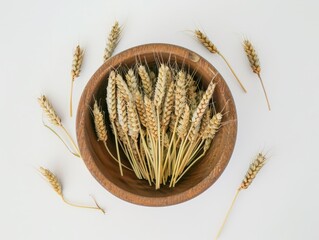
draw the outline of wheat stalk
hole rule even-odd
[[[111,71],[109,75],[107,89],[107,94],[106,99],[108,111],[108,114],[111,122],[115,122],[114,121],[116,118],[116,73],[113,71]]]
[[[118,122],[117,115],[117,111],[116,92],[116,84],[117,80],[115,71],[111,71],[108,78],[107,90],[107,94],[106,98],[108,113],[109,113],[109,117],[113,131],[115,137],[115,141],[117,154],[119,165],[121,175],[123,176],[123,172],[122,167],[118,144],[118,134],[120,134],[120,140],[121,138],[121,132],[118,132],[115,123],[117,119],[117,123]]]
[[[73,90],[74,80],[78,77],[79,77],[83,60],[83,49],[81,49],[79,45],[77,45],[74,51],[73,58],[73,60],[71,72],[71,81],[70,100],[70,115],[72,118],[73,106],[72,106]]]
[[[117,20],[112,27],[112,28],[108,36],[108,38],[104,53],[104,62],[108,60],[112,55],[115,49],[118,44],[121,33],[122,30],[120,25],[119,24]]]
[[[266,161],[266,157],[263,153],[259,153],[255,159],[250,165],[248,170],[240,186],[237,190],[235,195],[232,201],[231,205],[228,210],[221,226],[219,230],[217,236],[216,234],[215,240],[217,240],[221,233],[223,229],[231,211],[236,201],[241,190],[247,189],[255,178],[258,173],[264,165]]]
[[[77,205],[70,202],[65,199],[63,194],[62,187],[62,186],[55,174],[54,174],[49,170],[45,168],[41,167],[39,169],[40,173],[44,176],[49,183],[53,189],[62,199],[66,204],[76,207],[80,208],[95,209],[101,211],[104,215],[105,213],[105,212],[97,203],[94,199],[93,199],[96,205],[96,207],[91,206],[87,206]]]
[[[195,30],[195,34],[197,38],[210,52],[214,54],[218,54],[223,60],[226,64],[234,76],[237,81],[244,92],[248,92],[247,91],[233,69],[228,61],[225,57],[217,48],[211,41],[203,32],[199,30]]]
[[[257,75],[259,79],[262,86],[263,90],[267,103],[267,104],[269,111],[271,110],[270,103],[268,97],[263,81],[261,77],[261,70],[259,58],[257,53],[254,47],[250,41],[246,39],[243,42],[243,46],[247,57],[248,59],[253,72]]]
[[[38,102],[43,112],[47,117],[52,124],[56,126],[61,128],[67,136],[74,149],[77,152],[72,152],[67,145],[61,136],[54,130],[50,127],[44,123],[45,128],[46,127],[54,133],[62,142],[74,156],[80,157],[80,153],[79,148],[78,148],[70,134],[63,125],[61,120],[59,116],[57,114],[53,107],[45,95],[41,95],[38,99]]]

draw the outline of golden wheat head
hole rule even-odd
[[[83,60],[83,48],[82,50],[78,44],[77,47],[75,49],[73,57],[73,62],[72,66],[71,75],[72,80],[73,80],[78,77],[79,77]]]
[[[259,153],[256,158],[251,164],[244,178],[240,187],[240,189],[247,189],[251,184],[254,179],[262,167],[264,166],[266,159],[265,155],[261,153]]]
[[[199,30],[195,30],[195,34],[197,38],[210,52],[214,54],[219,52],[217,48],[205,34]]]
[[[43,111],[46,115],[52,124],[58,126],[62,126],[62,124],[61,120],[45,95],[42,95],[38,98],[38,102]]]
[[[259,74],[260,74],[261,70],[259,59],[258,55],[254,47],[250,41],[246,39],[245,41],[244,39],[243,46],[245,51],[251,67],[254,73]]]
[[[98,105],[97,101],[95,100],[93,108],[93,114],[95,126],[96,133],[98,138],[98,141],[101,141],[106,142],[108,137],[107,132],[104,116],[104,115],[99,106]]]
[[[59,181],[57,177],[49,170],[42,167],[40,167],[39,171],[47,180],[50,184],[54,190],[58,195],[62,196],[62,186]]]

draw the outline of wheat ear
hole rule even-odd
[[[269,111],[271,110],[270,103],[268,97],[263,81],[261,77],[261,70],[259,58],[257,53],[254,47],[250,41],[246,39],[243,42],[243,46],[247,57],[248,59],[253,72],[257,75],[259,79],[262,86],[263,90],[267,103]]]
[[[221,233],[223,229],[231,211],[236,201],[241,190],[247,189],[251,184],[253,180],[264,165],[266,160],[266,158],[264,154],[263,153],[259,153],[255,159],[250,165],[248,170],[240,186],[237,190],[235,195],[232,201],[231,205],[228,210],[221,226],[219,230],[217,236],[216,234],[215,240],[217,240]]]
[[[189,131],[188,137],[190,140],[194,140],[198,133],[200,129],[200,127],[201,121],[206,110],[213,95],[216,84],[213,81],[216,75],[214,77],[209,84],[199,103],[192,116],[192,123]]]
[[[134,69],[129,69],[126,75],[125,76],[125,77],[128,87],[132,94],[136,91],[138,90],[138,84],[137,79],[133,70]]]
[[[179,118],[183,113],[185,106],[187,102],[187,98],[186,93],[187,93],[186,88],[186,73],[183,71],[179,71],[177,75],[176,87],[175,92],[175,115]]]
[[[152,83],[149,75],[146,70],[145,66],[142,65],[138,67],[138,73],[141,79],[144,92],[147,97],[148,95],[148,98],[151,98],[153,90]]]
[[[175,86],[174,81],[171,81],[170,86],[169,84],[168,90],[165,97],[163,109],[162,122],[162,130],[165,131],[166,131],[170,121],[174,106],[174,90]]]
[[[53,107],[45,95],[41,95],[38,99],[38,102],[43,111],[52,124],[56,126],[62,126],[62,123],[60,118],[57,114]]]
[[[242,83],[239,79],[235,72],[228,61],[224,56],[211,41],[204,33],[199,30],[195,30],[195,34],[197,38],[210,52],[214,54],[218,54],[223,60],[226,64],[234,76],[237,81],[244,92],[248,92],[247,91]]]
[[[104,62],[109,59],[112,55],[115,49],[118,44],[121,33],[121,27],[118,22],[117,20],[112,27],[111,31],[110,31],[105,49],[104,54]]]
[[[106,142],[108,137],[107,132],[106,126],[104,118],[104,115],[97,103],[97,101],[95,100],[93,108],[93,114],[95,126],[96,133],[98,138],[98,141]]]
[[[81,208],[95,209],[101,211],[104,215],[105,213],[105,212],[97,203],[94,199],[93,197],[93,199],[96,205],[96,207],[91,206],[87,206],[77,205],[70,202],[65,199],[63,194],[62,187],[62,186],[57,177],[49,170],[42,167],[40,167],[39,171],[46,179],[52,187],[55,192],[61,197],[63,201],[69,205],[76,207]]]
[[[154,96],[154,105],[156,106],[157,110],[161,105],[163,101],[165,95],[165,91],[166,87],[167,77],[168,67],[163,64],[162,63],[159,69],[158,79],[156,84]]]
[[[72,67],[71,72],[71,81],[70,100],[70,115],[72,118],[73,110],[72,100],[73,96],[73,90],[74,80],[78,77],[79,77],[83,60],[83,48],[82,50],[78,44],[74,50]]]

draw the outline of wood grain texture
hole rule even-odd
[[[106,94],[107,78],[110,71],[120,66],[130,66],[135,65],[137,59],[146,60],[150,65],[155,64],[155,57],[161,59],[165,62],[176,62],[181,66],[197,71],[196,75],[201,76],[202,83],[205,88],[217,71],[211,64],[197,54],[187,49],[178,46],[166,44],[148,44],[135,47],[127,50],[111,58],[100,67],[92,77],[83,91],[79,104],[76,123],[77,138],[82,157],[87,167],[91,173],[103,187],[116,196],[126,201],[136,204],[148,206],[166,206],[180,203],[195,197],[204,191],[216,181],[228,164],[234,148],[237,132],[237,118],[235,105],[229,88],[220,74],[216,78],[217,85],[213,97],[218,112],[223,108],[226,113],[223,119],[227,124],[222,127],[214,139],[212,145],[203,159],[194,165],[177,185],[173,189],[163,185],[160,190],[155,190],[154,186],[149,186],[147,181],[138,179],[133,172],[123,169],[124,173],[122,178],[120,174],[118,164],[112,159],[105,149],[102,143],[97,141],[94,129],[94,125],[91,113],[89,107],[93,105],[94,99],[101,99],[102,109],[106,109],[105,98]],[[112,153],[116,155],[114,139],[111,135],[108,141],[108,145]],[[128,165],[127,161],[122,153],[123,162]]]

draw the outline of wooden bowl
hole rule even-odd
[[[228,122],[220,130],[214,139],[212,145],[204,157],[192,167],[178,183],[173,189],[163,185],[159,190],[155,190],[155,186],[150,186],[146,180],[138,180],[134,173],[123,168],[124,176],[120,175],[118,164],[112,159],[105,149],[102,143],[97,141],[93,120],[90,109],[93,104],[94,98],[100,101],[104,110],[106,107],[105,98],[106,94],[107,78],[110,71],[121,66],[132,66],[136,64],[137,59],[142,61],[146,60],[149,65],[155,64],[155,59],[159,59],[163,62],[177,62],[179,66],[183,66],[192,70],[197,71],[197,75],[201,77],[202,84],[205,88],[217,71],[210,63],[195,53],[187,49],[177,46],[166,44],[148,44],[129,49],[113,57],[104,63],[96,72],[89,81],[82,94],[79,104],[76,123],[77,139],[82,157],[87,167],[91,173],[103,187],[116,196],[131,203],[148,206],[166,206],[180,203],[195,197],[204,191],[214,183],[222,173],[229,161],[235,145],[237,130],[237,118],[235,105],[229,88],[220,74],[214,79],[218,83],[214,93],[213,98],[216,104],[217,111],[221,111],[223,107],[225,114],[222,122]],[[113,137],[109,137],[108,145],[113,155],[116,155],[115,145]],[[106,119],[108,119],[106,111]]]

